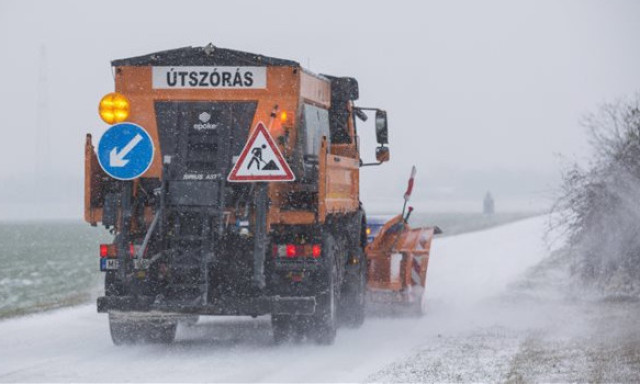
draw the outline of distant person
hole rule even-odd
[[[485,194],[485,195],[483,203],[483,213],[486,215],[493,215],[495,211],[495,206],[494,199],[489,191]]]

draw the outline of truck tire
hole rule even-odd
[[[171,321],[154,319],[134,318],[119,316],[110,313],[109,317],[110,331],[113,343],[117,345],[140,343],[153,343],[168,344],[173,342],[176,336],[177,322]]]
[[[177,322],[155,321],[150,321],[143,325],[142,331],[144,335],[144,341],[148,343],[153,343],[168,344],[172,343],[175,339],[177,328]]]
[[[301,342],[308,333],[311,328],[308,324],[308,320],[309,316],[273,315],[271,318],[274,341],[277,344],[281,344],[288,341]]]
[[[274,341],[277,344],[281,344],[289,340],[292,334],[293,330],[292,324],[293,318],[292,316],[284,315],[272,315],[271,319],[272,329]]]
[[[333,236],[327,233],[323,236],[322,247],[325,264],[325,273],[323,274],[322,291],[316,297],[316,311],[311,322],[309,332],[311,337],[317,344],[328,345],[334,343],[337,332],[339,291],[337,284],[338,278],[338,271],[336,263],[336,256],[338,252],[338,246]]]
[[[182,318],[179,322],[185,326],[189,327],[193,327],[194,326],[198,323],[199,319],[199,316],[197,315],[192,315],[194,316],[189,316]]]
[[[341,324],[353,328],[358,328],[364,323],[365,317],[365,301],[367,278],[366,261],[364,253],[359,246],[352,251],[351,257],[359,261],[357,264],[348,266],[343,285],[339,310]]]

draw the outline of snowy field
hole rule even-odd
[[[110,242],[112,238],[104,228],[94,228],[85,223],[77,221],[42,221],[38,222],[0,222],[0,318],[20,315],[55,308],[86,303],[103,284],[100,283],[103,278],[99,270],[98,253],[98,245],[103,242]]]
[[[356,330],[340,329],[335,345],[327,347],[304,343],[275,346],[272,342],[269,318],[208,318],[191,327],[179,328],[176,342],[170,346],[150,345],[114,347],[109,337],[107,317],[96,313],[93,304],[0,321],[0,382],[111,382],[115,381],[188,382],[214,381],[219,382],[453,382],[538,382],[543,381],[640,382],[640,335],[637,327],[640,304],[628,299],[591,299],[577,293],[567,281],[565,267],[561,260],[551,259],[542,239],[547,218],[538,217],[484,231],[438,239],[434,242],[427,286],[427,314],[422,318],[370,317],[362,328]]]
[[[98,254],[99,244],[113,242],[113,236],[102,227],[92,227],[82,221],[0,222],[0,319],[90,302],[103,288],[103,274],[99,271]],[[489,216],[476,213],[427,213],[417,212],[411,217],[411,224],[415,226],[429,226],[437,224],[445,231],[445,236],[482,229],[517,220],[532,215],[531,213],[499,213]]]

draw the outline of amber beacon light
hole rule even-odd
[[[103,121],[104,121],[108,124],[113,124],[121,122],[128,118],[130,109],[130,104],[128,99],[124,95],[114,92],[106,95],[102,98],[99,104],[99,114]]]

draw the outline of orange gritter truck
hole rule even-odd
[[[100,245],[100,265],[105,274],[105,295],[97,299],[98,312],[108,313],[113,343],[174,341],[178,321],[192,321],[200,315],[271,315],[275,342],[296,338],[308,338],[322,344],[333,343],[338,325],[359,326],[363,321],[367,282],[366,237],[366,215],[359,198],[359,168],[389,161],[386,111],[355,106],[360,90],[355,78],[313,74],[296,62],[208,45],[204,47],[189,47],[112,61],[116,89],[101,100],[99,113],[110,126],[96,146],[87,134],[85,153],[85,220],[92,225],[102,224],[114,234],[113,243]],[[366,164],[361,160],[356,119],[366,120],[368,113],[375,113],[376,162]],[[112,170],[128,168],[140,161],[136,153],[148,137],[150,160],[137,177],[120,176]],[[102,148],[109,131],[118,128],[127,145]],[[126,138],[136,128],[140,134]]]

